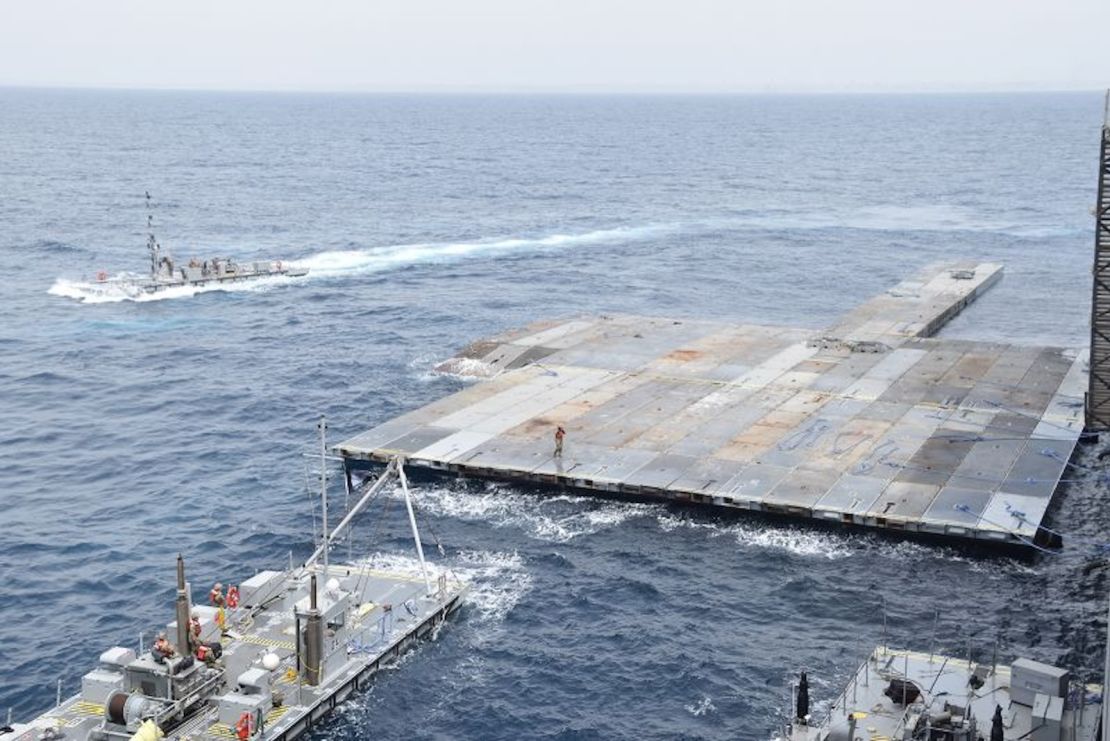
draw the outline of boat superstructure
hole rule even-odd
[[[177,560],[177,588],[173,619],[149,649],[115,646],[101,653],[98,665],[82,677],[81,692],[32,720],[0,728],[1,741],[37,741],[62,737],[95,741],[166,738],[217,741],[257,739],[268,741],[297,738],[351,694],[367,684],[381,666],[436,630],[460,606],[469,586],[448,572],[433,573],[424,560],[402,461],[397,460],[368,488],[331,533],[324,524],[324,540],[304,565],[257,573],[209,604],[195,605],[180,554]],[[378,569],[366,563],[329,564],[329,548],[381,489],[395,480],[403,490],[419,558],[419,570],[412,573]],[[321,493],[326,510],[326,474],[322,471]],[[325,449],[321,420],[321,451]]]
[[[1067,670],[1028,659],[1018,659],[1008,666],[977,663],[950,656],[878,647],[858,669],[829,712],[828,718],[818,725],[809,725],[810,704],[808,682],[804,672],[793,692],[794,721],[779,741],[854,741],[858,739],[900,739],[906,741],[1009,741],[1019,739],[1030,741],[1097,741],[1101,711],[1101,686],[1077,682]]]
[[[147,248],[150,262],[149,273],[146,277],[125,275],[113,278],[105,270],[96,274],[96,286],[106,291],[115,290],[130,294],[153,293],[176,287],[196,287],[227,284],[278,276],[299,277],[308,274],[308,269],[293,266],[284,260],[271,260],[238,262],[229,257],[215,257],[207,259],[194,258],[183,264],[178,263],[167,250],[163,249],[154,232],[150,192],[145,194],[148,211],[147,220]]]

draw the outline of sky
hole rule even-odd
[[[1110,87],[1110,0],[490,0],[218,0],[3,0],[0,12],[0,85],[175,89],[424,92],[882,92],[1013,90],[1089,90]]]

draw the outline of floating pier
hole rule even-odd
[[[522,484],[552,485],[611,496],[668,500],[903,531],[1031,546],[1084,426],[1085,352],[1070,349],[931,338],[942,326],[1002,277],[1001,264],[968,262],[933,266],[860,305],[825,330],[632,316],[581,317],[541,322],[471,345],[439,368],[486,379],[461,391],[364,432],[335,446],[350,473],[403,457],[408,467]],[[563,456],[554,456],[553,433],[560,424],[567,431]]]

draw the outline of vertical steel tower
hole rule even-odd
[[[1096,229],[1093,274],[1089,385],[1086,403],[1086,425],[1089,430],[1110,430],[1110,91],[1108,91],[1104,111],[1100,150],[1098,192],[1095,210]]]

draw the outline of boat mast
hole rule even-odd
[[[168,255],[162,256],[162,246],[154,237],[154,210],[150,200],[150,191],[147,191],[147,250],[150,254],[150,276],[153,281],[158,281],[158,275],[162,270],[162,262],[169,266],[170,277],[173,275],[173,262]]]
[[[153,230],[153,220],[151,198],[149,191],[145,191],[145,196],[147,212],[147,226],[148,234],[147,247],[150,255],[151,265],[151,278],[156,280],[160,266],[160,246],[157,244]]]
[[[328,506],[327,491],[327,476],[326,433],[327,427],[326,418],[322,415],[318,423],[318,429],[320,433],[320,476],[322,511],[323,549],[322,556],[325,578],[328,570],[329,544]]]

